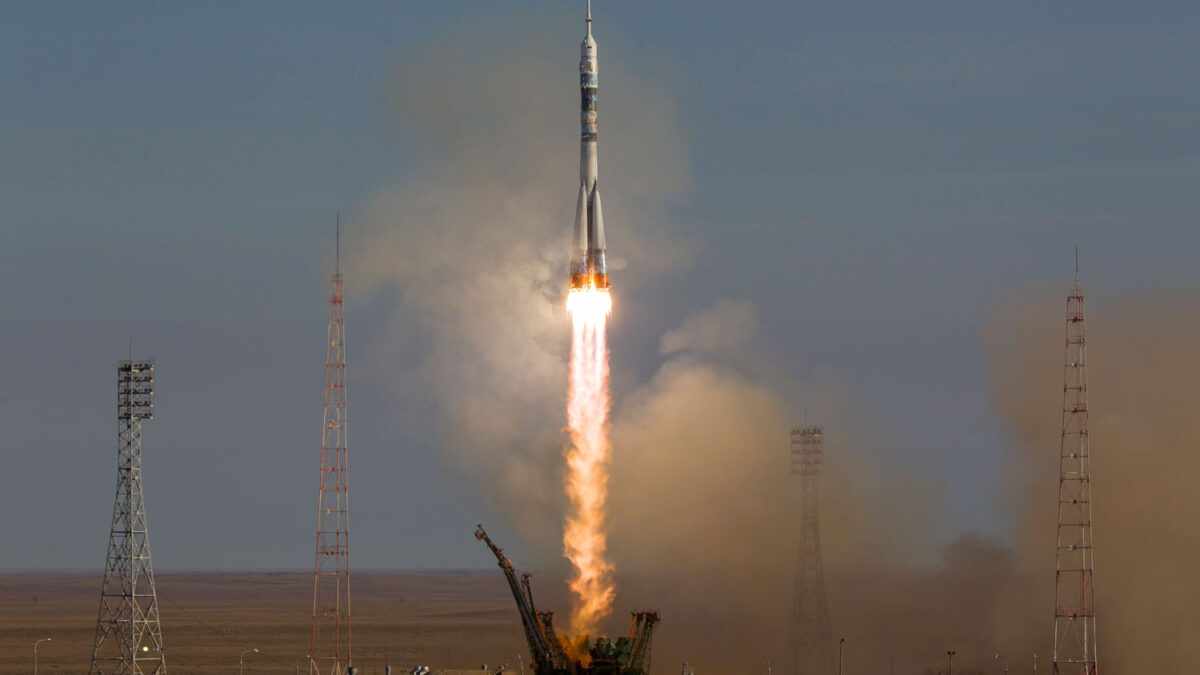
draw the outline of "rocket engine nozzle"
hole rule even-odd
[[[571,274],[569,288],[574,290],[577,289],[603,289],[605,290],[610,288],[609,280],[607,274]]]

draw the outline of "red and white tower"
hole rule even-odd
[[[1055,675],[1098,675],[1093,576],[1093,556],[1091,471],[1089,446],[1084,305],[1076,264],[1075,288],[1067,300],[1066,338],[1057,522],[1056,591],[1054,653],[1053,671]]]
[[[330,292],[320,474],[318,488],[318,512],[315,557],[312,627],[309,655],[311,675],[343,675],[351,664],[351,615],[348,555],[348,434],[346,357],[342,275],[340,271],[340,226],[338,240],[338,260],[330,284]]]

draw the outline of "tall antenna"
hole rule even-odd
[[[116,494],[90,672],[94,675],[125,674],[166,675],[165,659],[152,566],[142,485],[142,421],[153,419],[154,409],[153,396],[154,360],[133,360],[118,360],[118,457]]]
[[[321,459],[318,489],[318,509],[313,594],[312,630],[309,655],[311,675],[342,675],[351,664],[351,626],[350,583],[348,559],[348,434],[346,356],[342,276],[340,272],[340,215],[337,226],[338,264],[330,282],[330,292]]]
[[[835,668],[832,634],[825,588],[819,530],[819,478],[823,465],[823,427],[808,425],[791,430],[791,473],[801,477],[801,517],[800,550],[794,590],[792,625],[793,666],[795,675],[833,675]]]
[[[1057,675],[1097,675],[1097,651],[1093,575],[1092,497],[1091,492],[1084,310],[1084,298],[1079,285],[1077,249],[1075,287],[1067,299],[1064,382],[1057,521],[1056,590],[1053,672]]]

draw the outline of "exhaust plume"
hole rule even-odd
[[[606,322],[611,309],[611,298],[607,289],[571,289],[567,305],[573,324],[567,406],[567,417],[571,443],[566,455],[568,471],[565,483],[571,506],[566,518],[563,538],[565,555],[574,567],[568,585],[574,596],[570,631],[576,636],[596,634],[611,612],[616,589],[613,579],[613,566],[606,556],[607,538],[606,507],[609,478],[610,445],[608,435],[608,416],[610,405],[609,370],[606,337]]]

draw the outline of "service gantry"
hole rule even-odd
[[[538,612],[535,607],[530,584],[531,575],[525,572],[519,580],[512,564],[479,524],[475,534],[476,538],[483,541],[495,556],[515,599],[534,667],[539,675],[649,675],[653,629],[659,620],[659,614],[654,611],[632,611],[632,621],[628,635],[612,640],[605,637],[575,636],[559,636],[553,626],[553,612]]]

